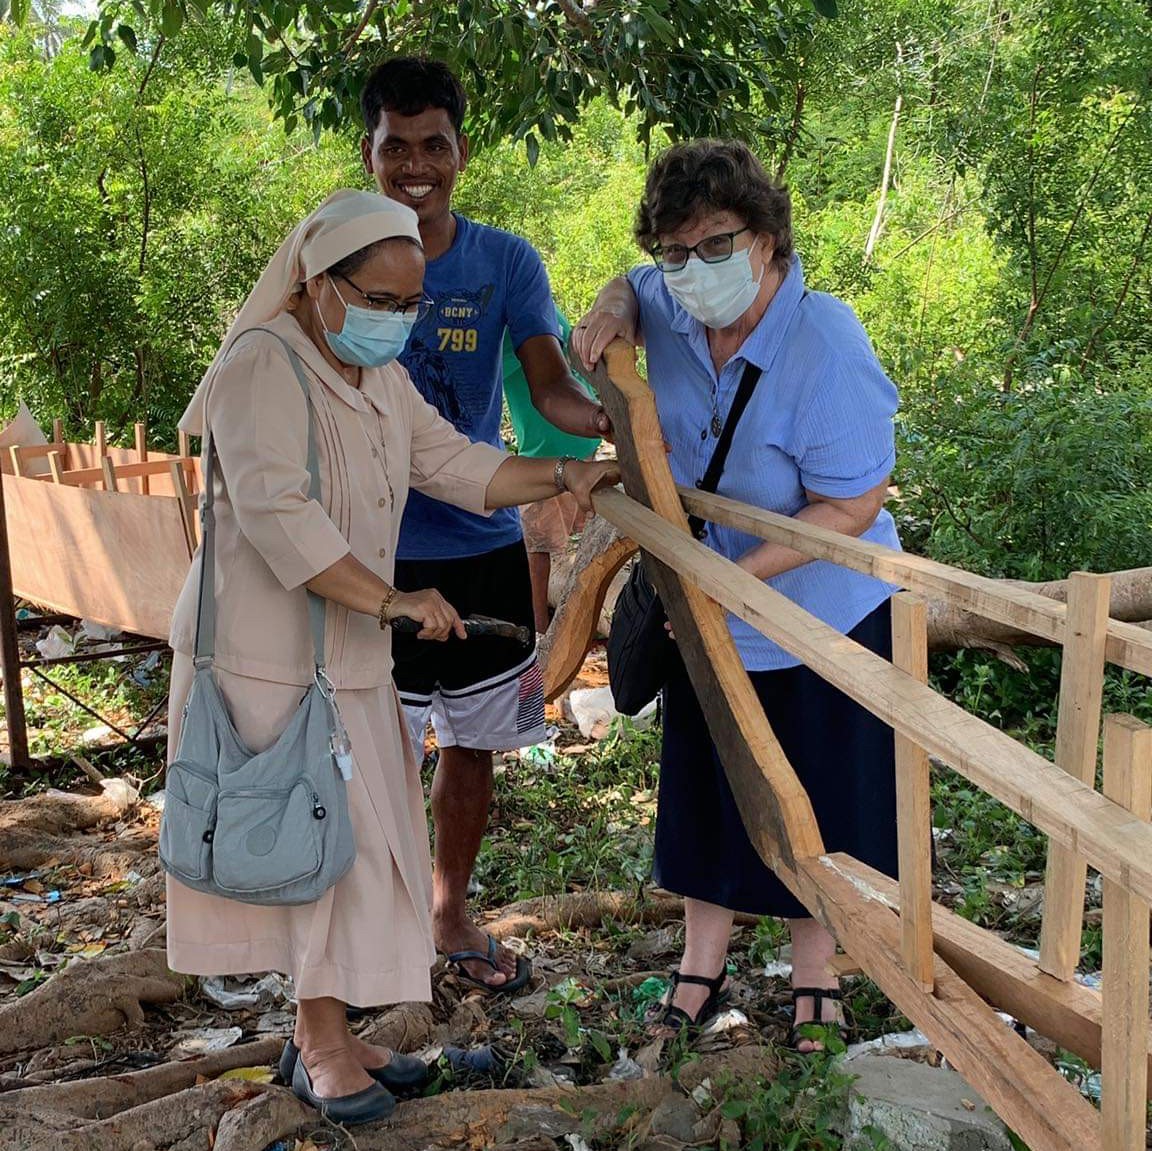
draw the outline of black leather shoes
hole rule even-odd
[[[314,1107],[327,1119],[334,1123],[351,1126],[389,1118],[395,1107],[395,1100],[389,1091],[377,1084],[353,1094],[330,1098],[326,1098],[316,1095],[303,1060],[297,1059],[291,1081],[292,1092],[300,1099]]]
[[[383,1067],[366,1069],[367,1073],[383,1087],[393,1093],[400,1094],[415,1092],[424,1087],[429,1077],[429,1068],[423,1061],[414,1056],[393,1052],[390,1062]],[[295,1068],[299,1058],[299,1049],[290,1038],[285,1044],[278,1065],[280,1078],[285,1084],[293,1085]]]

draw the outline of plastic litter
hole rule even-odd
[[[501,1074],[504,1069],[504,1061],[499,1052],[489,1045],[468,1049],[446,1044],[441,1053],[455,1073],[467,1073],[493,1076]]]
[[[199,978],[200,993],[212,1003],[225,1010],[267,1009],[278,1003],[290,1000],[293,994],[291,982],[274,972],[252,982],[239,978],[216,976]]]
[[[75,640],[64,628],[57,624],[52,626],[44,638],[36,641],[35,645],[37,650],[44,659],[54,659],[69,656],[75,654]]]
[[[201,1028],[181,1033],[179,1042],[173,1048],[171,1054],[173,1059],[184,1059],[212,1052],[223,1050],[237,1043],[243,1035],[243,1031],[239,1026],[229,1028]]]
[[[554,725],[548,725],[545,730],[545,739],[538,743],[521,749],[520,756],[522,761],[538,767],[549,768],[554,765],[557,752],[556,741],[559,734],[559,728]]]
[[[619,1047],[618,1052],[618,1057],[606,1076],[607,1080],[630,1080],[643,1078],[645,1073],[643,1068],[629,1056],[626,1047]]]
[[[83,634],[91,640],[105,642],[112,639],[121,634],[119,629],[105,625],[93,620],[83,619],[80,623],[80,628]]]
[[[635,717],[622,717],[615,708],[610,687],[573,690],[567,697],[564,706],[585,739],[599,740],[606,736],[615,721],[620,720],[638,730],[645,730],[653,723],[656,713],[656,701],[652,702]]]

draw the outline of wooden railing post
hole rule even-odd
[[[1111,581],[1109,576],[1075,572],[1068,579],[1067,623],[1062,660],[1055,758],[1056,765],[1089,786],[1095,785]],[[1045,884],[1039,967],[1064,982],[1071,978],[1079,961],[1084,907],[1086,866],[1082,856],[1053,842],[1049,846]]]
[[[1146,1142],[1148,1063],[1149,961],[1149,905],[1114,880],[1103,879],[1103,970],[1101,1099],[1103,1151],[1143,1151]],[[1135,818],[1145,822],[1152,818],[1152,729],[1128,715],[1109,715],[1105,724],[1104,753],[1104,795],[1130,810]]]
[[[906,736],[894,732],[895,748],[902,955],[909,973],[923,991],[931,993],[934,986],[930,780],[929,757],[922,747]],[[892,598],[892,661],[894,665],[925,684],[928,677],[927,642],[927,614],[923,599],[902,591]]]
[[[99,420],[95,422],[94,433],[94,444],[96,449],[97,457],[101,458],[107,455],[107,444],[106,425],[104,420]]]

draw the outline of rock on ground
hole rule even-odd
[[[845,1069],[856,1077],[849,1106],[847,1147],[865,1146],[860,1132],[869,1125],[886,1135],[899,1151],[1012,1151],[1006,1128],[985,1103],[954,1071],[903,1059],[880,1056],[864,1056],[849,1062]]]

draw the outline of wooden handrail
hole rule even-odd
[[[803,610],[785,596],[685,534],[617,489],[595,493],[595,509],[671,569],[685,576],[723,607],[752,625],[901,734],[913,740],[1060,843],[1082,854],[1089,864],[1146,900],[1152,900],[1152,827],[1043,758]]]
[[[958,608],[1058,644],[1064,641],[1067,612],[1066,605],[1031,591],[915,555],[911,555],[717,495],[682,486],[677,487],[686,511],[702,518],[790,548],[814,559],[826,560],[900,586],[915,593],[945,601]],[[1152,634],[1133,624],[1112,620],[1108,621],[1105,657],[1110,663],[1147,675],[1152,675]]]
[[[99,467],[60,471],[55,481],[67,485],[80,486],[86,484],[103,482],[106,478],[106,469],[111,469],[116,480],[123,480],[170,474],[173,464],[189,474],[195,470],[196,462],[194,457],[181,458],[173,457],[155,458],[145,462],[113,464],[107,456],[102,458],[107,463]]]

